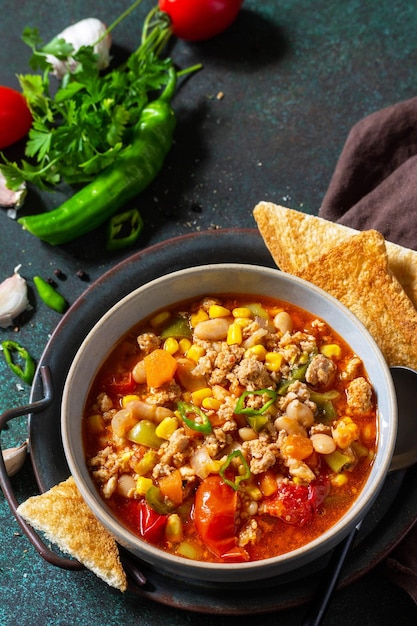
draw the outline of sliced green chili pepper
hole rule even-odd
[[[110,220],[108,226],[106,248],[110,251],[118,250],[129,246],[135,243],[143,229],[144,223],[142,217],[137,209],[133,209],[114,216]]]
[[[6,340],[1,344],[6,362],[10,369],[27,384],[31,385],[33,381],[35,370],[35,363],[32,357],[26,349],[18,343],[10,340]],[[24,369],[18,364],[14,362],[13,357],[14,351],[24,361]]]
[[[243,414],[247,416],[258,416],[264,414],[267,410],[276,400],[277,394],[274,390],[265,388],[260,390],[250,391],[244,391],[239,398],[234,411],[235,414]],[[271,398],[259,409],[254,409],[250,407],[245,407],[245,399],[251,395],[267,395]]]
[[[188,427],[196,431],[204,434],[208,434],[212,432],[212,427],[208,417],[200,408],[194,405],[183,402],[178,402],[178,410],[183,421]],[[197,418],[197,415],[201,420],[201,422],[198,422],[192,419],[187,418],[188,413],[194,414]]]
[[[344,454],[338,450],[336,450],[330,454],[322,455],[328,465],[332,471],[336,473],[340,473],[341,471],[350,467],[352,463],[352,459],[348,455]]]
[[[169,68],[169,78],[166,88],[160,97],[143,108],[138,122],[133,131],[132,143],[119,153],[113,164],[98,174],[94,181],[86,185],[56,209],[36,215],[22,217],[18,221],[24,228],[39,238],[53,245],[63,244],[83,235],[98,227],[125,205],[127,201],[136,196],[150,184],[161,169],[166,156],[171,147],[176,122],[174,113],[169,103],[175,91],[177,76],[175,69],[172,64]]]
[[[35,286],[40,297],[48,307],[62,314],[67,309],[68,305],[64,297],[49,283],[40,277],[36,276],[33,278]]]
[[[246,460],[240,450],[236,450],[229,454],[224,463],[220,468],[219,473],[224,482],[235,490],[238,490],[240,483],[245,480],[249,479],[251,474],[250,469]],[[225,475],[226,470],[227,470],[234,458],[239,458],[244,468],[244,474],[240,474],[236,475],[234,481],[229,480]]]
[[[320,414],[323,422],[327,423],[337,417],[337,412],[332,401],[338,398],[341,394],[336,390],[332,390],[330,391],[321,393],[312,391],[310,394],[310,399],[316,404]]]
[[[174,511],[176,507],[171,501],[166,498],[164,498],[159,487],[155,486],[151,486],[146,492],[145,497],[146,501],[151,508],[156,512],[160,514],[165,515],[170,513]]]
[[[192,335],[192,331],[188,319],[180,316],[181,317],[177,317],[168,324],[161,333],[161,337],[164,339],[171,337],[190,338]]]

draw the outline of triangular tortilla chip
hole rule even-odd
[[[122,591],[127,590],[127,578],[120,561],[117,545],[113,538],[92,513],[84,501],[72,476],[54,487],[45,493],[31,497],[18,506],[17,512],[32,526],[38,531],[42,531],[49,540],[55,544],[64,552],[75,558],[108,584]]]
[[[335,297],[353,312],[367,328],[378,344],[389,366],[402,365],[417,369],[417,311],[388,266],[388,259],[383,236],[376,231],[364,231],[333,248],[327,253],[295,273],[295,274],[320,287]]]
[[[261,202],[254,208],[254,216],[261,234],[272,256],[279,267],[284,271],[295,274],[309,263],[314,261],[337,245],[356,235],[359,231],[321,218],[267,202]],[[417,309],[417,252],[390,242],[385,241],[390,268]]]

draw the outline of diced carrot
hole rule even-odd
[[[182,481],[180,471],[177,469],[170,474],[159,479],[159,487],[163,496],[167,497],[173,503],[178,506],[182,503],[183,498]]]
[[[175,358],[165,350],[161,349],[156,349],[144,357],[146,380],[148,388],[156,388],[161,386],[166,383],[170,382],[173,378],[177,369],[177,362]]]
[[[278,489],[277,477],[275,473],[269,470],[268,470],[259,475],[259,487],[263,495],[267,497],[272,495],[276,493]]]

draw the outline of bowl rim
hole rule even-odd
[[[177,270],[154,279],[134,289],[111,307],[107,311],[90,330],[79,347],[69,369],[64,386],[61,407],[61,433],[65,456],[71,472],[84,500],[93,512],[110,532],[116,535],[116,540],[132,552],[132,542],[140,553],[145,552],[146,556],[139,556],[150,563],[160,565],[161,558],[170,568],[180,566],[192,576],[197,572],[237,572],[255,576],[258,571],[288,565],[287,570],[296,569],[298,561],[302,560],[306,554],[324,542],[330,551],[366,514],[376,499],[388,471],[395,444],[398,417],[395,389],[389,368],[375,340],[359,319],[345,306],[338,300],[319,287],[298,277],[275,268],[243,263],[211,263]],[[83,476],[82,470],[74,459],[69,427],[70,404],[69,391],[85,349],[97,332],[109,322],[119,309],[127,306],[149,288],[159,287],[167,282],[203,272],[212,272],[212,270],[246,272],[267,275],[316,294],[320,298],[328,302],[366,338],[366,342],[376,359],[375,364],[383,375],[387,389],[389,430],[385,427],[385,438],[383,442],[385,449],[385,455],[377,469],[374,462],[364,486],[351,507],[333,526],[320,536],[297,549],[280,555],[257,561],[242,563],[211,563],[192,560],[165,552],[146,542],[126,528],[109,509],[101,498],[86,468],[87,477]],[[94,371],[90,379],[90,384],[101,364],[113,347],[113,343]],[[213,295],[225,293],[226,290],[210,290]],[[316,314],[333,327],[323,314]],[[388,419],[378,413],[378,421]],[[285,301],[287,299],[279,294],[275,296]],[[304,308],[309,311],[307,304],[298,304]],[[382,445],[379,441],[376,457]],[[120,338],[129,330],[126,329],[120,334]],[[167,306],[182,300],[171,301]],[[363,498],[366,486],[367,498]],[[138,317],[137,324],[144,318]],[[372,377],[368,370],[369,377],[372,383]],[[349,345],[349,339],[343,337]],[[382,436],[382,427],[378,435]],[[195,294],[196,298],[203,294]],[[151,315],[151,311],[144,316]],[[230,289],[227,293],[233,293]]]

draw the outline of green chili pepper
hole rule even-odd
[[[168,514],[174,511],[176,507],[168,498],[164,498],[159,487],[151,486],[146,492],[145,497],[146,501],[151,508],[158,513],[164,515]]]
[[[321,393],[312,391],[310,394],[310,399],[316,404],[322,419],[318,421],[321,421],[327,423],[334,419],[337,416],[337,412],[332,401],[338,398],[341,394],[336,390],[332,390],[330,391]]]
[[[244,391],[239,398],[234,411],[235,414],[243,414],[247,416],[258,416],[264,414],[267,410],[276,400],[277,394],[274,390],[265,388],[260,390],[250,391]],[[259,409],[254,409],[250,407],[245,407],[245,399],[251,395],[267,395],[271,398]]]
[[[27,384],[31,385],[33,381],[35,370],[35,363],[32,357],[26,349],[17,342],[9,340],[5,340],[1,344],[6,362],[10,369]],[[16,353],[24,361],[24,369],[18,364],[13,361],[13,353]]]
[[[68,305],[64,297],[49,283],[40,277],[38,276],[34,276],[33,280],[38,293],[40,297],[48,307],[62,314],[67,309]]]
[[[132,245],[138,238],[143,229],[143,220],[138,210],[136,209],[132,209],[123,213],[113,216],[109,222],[107,236],[107,242],[106,246],[107,250],[112,251],[118,250]]]
[[[188,319],[180,316],[171,321],[164,329],[161,334],[161,338],[165,339],[170,337],[191,338],[192,336],[192,331]]]
[[[219,473],[224,482],[235,490],[239,488],[240,483],[244,480],[249,479],[251,472],[246,460],[240,450],[236,450],[227,456],[225,463],[220,467]],[[240,474],[236,475],[234,481],[229,480],[225,475],[226,471],[230,465],[233,459],[238,457],[239,458],[244,468],[244,474]]]
[[[20,218],[18,222],[27,230],[39,238],[53,245],[63,244],[89,232],[99,226],[107,220],[128,201],[145,189],[154,179],[162,167],[165,158],[171,147],[176,122],[174,113],[169,103],[175,90],[177,77],[175,69],[171,64],[169,71],[169,78],[167,86],[160,97],[143,108],[138,122],[133,131],[131,144],[119,153],[113,164],[98,174],[94,181],[88,184],[57,208],[48,212]]]
[[[200,408],[194,405],[183,402],[178,402],[178,410],[183,421],[188,427],[196,431],[204,434],[208,434],[212,432],[212,427],[208,417]],[[194,414],[197,417],[201,418],[201,422],[198,422],[192,419],[187,418],[188,413]]]

